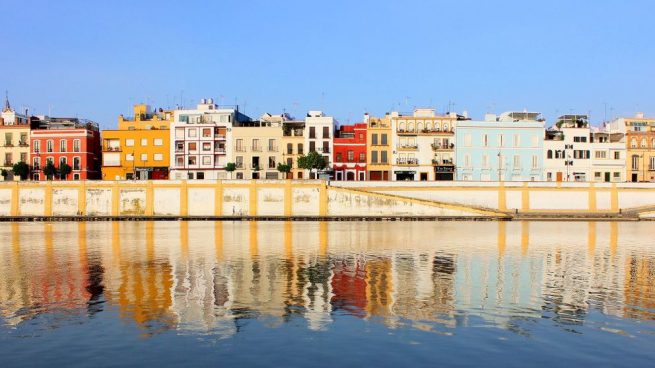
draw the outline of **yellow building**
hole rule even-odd
[[[610,129],[611,133],[624,133],[626,145],[626,180],[632,182],[655,182],[655,118],[648,118],[644,117],[643,113],[639,113],[632,117],[618,118],[610,123]]]
[[[23,162],[29,165],[31,164],[29,156],[30,150],[30,125],[29,118],[25,115],[15,112],[10,105],[7,98],[0,119],[0,161],[0,169],[7,171],[6,180],[14,180],[12,171],[13,165],[19,162]]]
[[[234,158],[234,162],[236,165],[236,170],[233,174],[233,179],[279,179],[281,176],[277,169],[277,164],[283,161],[280,147],[282,139],[282,123],[267,113],[258,121],[241,122],[233,124],[232,133],[232,139]]]
[[[134,105],[134,117],[126,118],[120,115],[118,119],[118,130],[104,130],[102,134],[102,149],[103,153],[102,172],[102,180],[161,179],[168,179],[170,160],[170,124],[173,118],[173,112],[160,110],[153,113],[149,106],[144,104]]]
[[[301,120],[289,120],[283,122],[282,153],[284,163],[290,165],[292,169],[289,176],[293,179],[303,179],[305,170],[298,168],[298,160],[299,156],[306,154],[306,149],[304,146],[305,139],[304,134],[305,126],[305,122]]]
[[[367,172],[368,180],[375,181],[386,180],[390,180],[392,149],[392,132],[390,118],[389,114],[382,118],[371,117],[365,113],[365,123],[367,123]]]

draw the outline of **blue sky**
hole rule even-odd
[[[485,113],[527,109],[542,112],[550,122],[559,114],[573,112],[590,113],[595,122],[603,120],[606,105],[608,115],[631,115],[640,110],[651,116],[655,115],[655,29],[650,18],[655,12],[655,1],[606,0],[582,1],[308,1],[57,1],[3,0],[0,38],[4,51],[0,63],[0,89],[8,90],[14,107],[29,107],[32,113],[86,117],[100,122],[102,127],[114,127],[119,113],[130,115],[132,103],[146,102],[158,107],[195,104],[199,98],[211,97],[230,105],[236,101],[253,118],[264,112],[278,113],[284,110],[300,117],[309,109],[320,109],[337,117],[342,124],[359,122],[365,110],[377,116],[391,110],[409,111],[415,106],[432,106],[443,112],[451,102],[457,112],[466,110],[476,119]]]

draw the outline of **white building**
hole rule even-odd
[[[558,118],[555,126],[547,130],[544,142],[544,168],[546,181],[573,181],[620,182],[625,180],[625,144],[622,133],[610,133],[606,131],[590,127],[587,115],[563,115]]]
[[[326,168],[332,167],[333,137],[334,130],[337,123],[333,117],[327,116],[326,117],[322,111],[309,111],[305,119],[305,145],[308,149],[307,153],[315,151],[321,154],[325,160],[326,164]],[[306,171],[306,177],[312,178],[315,173]]]
[[[211,99],[202,99],[195,109],[179,109],[174,111],[174,120],[171,126],[171,162],[170,179],[227,179],[225,167],[230,157],[233,157],[232,145],[227,143],[232,141],[232,125],[237,121],[247,121],[251,119],[237,111],[239,107],[233,108],[218,107]]]

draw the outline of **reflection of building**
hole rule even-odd
[[[632,255],[626,258],[625,263],[626,273],[625,271],[624,291],[625,305],[624,310],[627,317],[639,319],[655,320],[655,257],[640,257]]]
[[[366,278],[365,263],[357,259],[344,258],[340,260],[335,258],[332,273],[331,286],[333,294],[331,302],[332,308],[335,312],[342,310],[349,314],[362,318],[366,316],[367,298],[367,285]]]
[[[170,122],[172,118],[172,111],[152,111],[148,105],[140,104],[134,106],[134,118],[126,118],[120,115],[118,119],[118,130],[102,130],[102,149],[103,153],[102,176],[104,180],[157,179],[168,179],[168,170],[170,163]]]

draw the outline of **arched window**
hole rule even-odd
[[[424,123],[421,122],[417,123],[417,130],[418,132],[422,132],[423,130],[423,124]]]
[[[432,124],[431,122],[427,122],[426,125],[426,130],[431,131],[432,129]]]
[[[547,157],[548,159],[552,159],[553,157],[553,152],[552,150],[548,150],[547,153]]]
[[[647,148],[647,142],[645,138],[644,137],[641,141],[641,148]]]
[[[404,132],[405,130],[405,123],[403,122],[402,121],[399,125],[399,131]]]
[[[449,131],[449,124],[447,123],[445,123],[443,127],[444,127],[443,130],[445,131]]]
[[[636,138],[632,138],[631,143],[631,148],[637,148],[637,142]]]
[[[410,122],[408,125],[408,131],[410,132],[414,132],[414,127],[415,127],[413,122]]]

